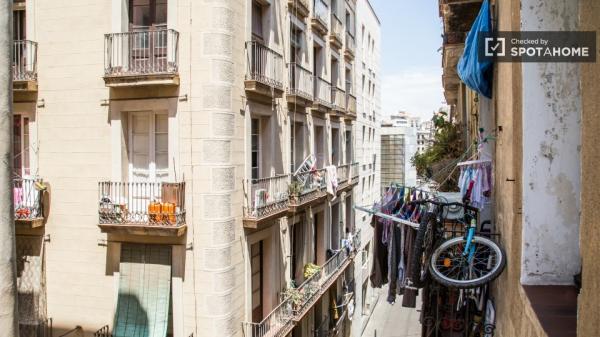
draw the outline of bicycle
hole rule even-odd
[[[438,283],[449,287],[462,288],[475,288],[492,281],[500,275],[506,264],[506,253],[497,243],[476,233],[477,222],[474,214],[478,210],[466,204],[456,203],[446,203],[433,200],[425,200],[421,201],[413,201],[414,204],[424,204],[429,203],[430,207],[422,221],[415,239],[409,277],[413,287],[422,287],[426,284],[429,273]],[[430,248],[444,237],[444,226],[442,222],[443,208],[453,206],[464,207],[464,223],[467,227],[463,236],[448,239],[441,242],[432,252]]]

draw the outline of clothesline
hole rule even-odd
[[[418,229],[420,225],[418,223],[414,223],[388,214],[383,213],[372,208],[368,208],[361,206],[354,206],[355,209],[361,211],[389,220],[406,225],[410,226],[416,229]]]

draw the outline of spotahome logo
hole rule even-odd
[[[596,32],[528,32],[498,32],[494,34],[488,33],[482,33],[479,37],[479,59],[483,61],[492,59],[497,62],[595,62],[597,53],[596,48]]]

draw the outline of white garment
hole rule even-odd
[[[326,183],[327,193],[333,196],[333,201],[336,197],[338,187],[337,170],[336,166],[332,165],[325,167],[326,173]]]

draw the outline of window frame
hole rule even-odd
[[[170,155],[169,146],[170,142],[169,137],[169,114],[165,111],[134,111],[129,113],[128,114],[127,132],[128,140],[127,148],[128,154],[128,173],[129,181],[140,181],[135,176],[134,172],[133,161],[134,150],[133,133],[133,118],[137,115],[148,115],[149,119],[148,132],[148,162],[147,177],[146,181],[151,182],[160,182],[162,177],[165,177],[162,179],[168,179],[170,170]],[[167,127],[166,135],[167,141],[167,159],[166,168],[161,170],[157,169],[156,156],[157,152],[156,143],[157,127],[156,119],[158,115],[166,115]]]

